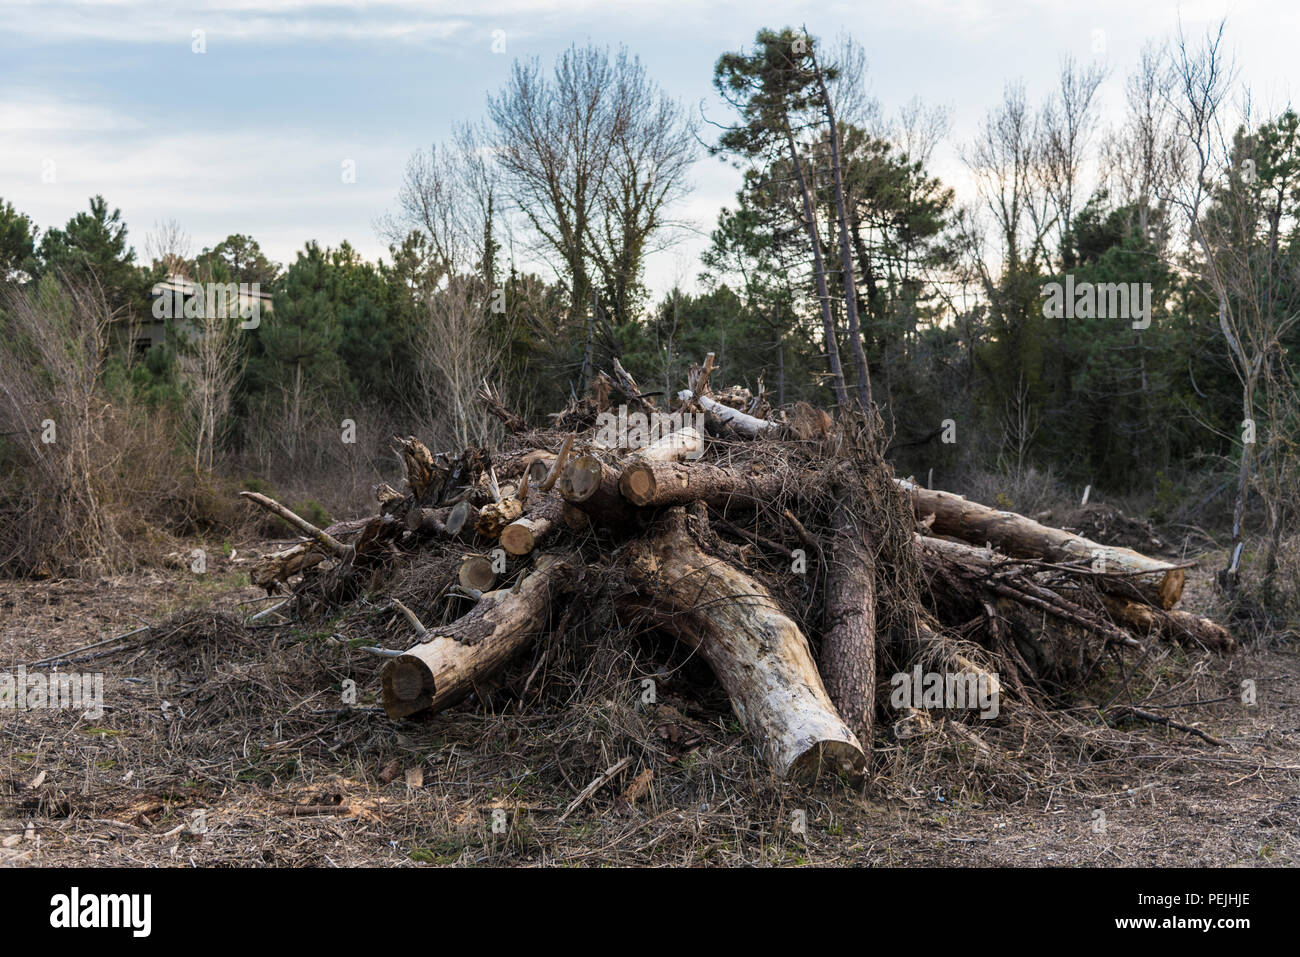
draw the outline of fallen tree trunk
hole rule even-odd
[[[1011,559],[968,544],[918,535],[916,539],[923,567],[933,568],[936,560],[965,569],[971,581],[990,594],[1048,614],[1059,620],[1095,633],[1115,643],[1138,649],[1142,647],[1138,641],[1106,618],[1038,582]]]
[[[929,528],[936,534],[951,536],[978,546],[989,545],[1009,555],[1064,564],[1088,563],[1096,573],[1100,587],[1117,594],[1148,601],[1163,609],[1173,608],[1181,598],[1186,573],[1184,569],[1125,548],[1106,546],[1055,528],[1048,527],[1019,514],[990,508],[949,492],[925,489],[904,480],[896,480],[911,494],[916,517],[924,523],[934,516]]]
[[[618,487],[624,498],[638,506],[669,506],[701,501],[711,506],[722,507],[737,501],[749,503],[771,501],[795,481],[787,471],[772,471],[753,475],[705,462],[647,461],[633,461],[625,467],[618,481]]]
[[[651,541],[634,540],[623,557],[629,579],[641,585],[645,610],[663,626],[697,649],[711,667],[731,699],[734,710],[768,764],[782,779],[813,780],[823,769],[858,775],[865,769],[865,755],[858,738],[839,715],[824,688],[804,635],[763,586],[733,567],[701,551],[687,531],[685,511],[675,508],[668,516],[662,532]]]
[[[1108,610],[1116,620],[1129,627],[1183,644],[1193,642],[1207,649],[1222,652],[1232,652],[1236,647],[1236,641],[1226,629],[1209,619],[1176,609],[1160,610],[1144,604],[1128,601],[1122,598],[1106,595],[1103,599]]]
[[[553,589],[562,585],[577,562],[572,556],[547,554],[538,557],[534,571],[516,588],[486,592],[471,611],[448,626],[427,630],[428,639],[387,662],[381,672],[383,707],[390,718],[402,718],[425,710],[437,712],[458,702],[529,644],[544,623]]]
[[[355,553],[355,546],[343,544],[327,532],[320,529],[308,522],[286,507],[266,496],[252,491],[240,491],[240,495],[254,502],[263,508],[275,514],[313,540],[314,544],[335,557],[345,561],[351,559]]]

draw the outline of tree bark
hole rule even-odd
[[[419,534],[448,537],[449,533],[446,522],[451,509],[431,509],[414,506],[407,512],[407,525],[408,529]]]
[[[570,556],[548,555],[538,557],[535,569],[517,588],[486,592],[472,610],[450,625],[429,630],[430,638],[387,662],[381,672],[383,707],[390,718],[401,718],[423,711],[440,711],[460,701],[529,644],[545,622],[552,591],[563,584],[578,560]]]
[[[684,504],[700,500],[717,508],[739,502],[768,502],[779,496],[783,490],[796,484],[793,476],[787,471],[774,471],[756,475],[743,473],[706,462],[669,462],[634,462],[625,467],[618,481],[618,488],[628,501],[639,506],[660,506]]]
[[[562,523],[563,498],[550,493],[530,500],[527,514],[509,524],[501,531],[499,542],[508,554],[519,556],[529,554]]]
[[[561,474],[556,486],[564,500],[586,512],[596,523],[614,525],[626,523],[633,517],[631,505],[619,493],[619,472],[596,457],[590,454],[579,456],[568,463]]]
[[[821,672],[827,692],[841,715],[866,748],[870,748],[875,699],[876,658],[874,557],[870,541],[863,529],[858,527],[848,509],[838,505],[832,516],[831,562],[827,581],[824,614],[825,627],[821,644]]]
[[[793,169],[800,189],[805,227],[812,250],[815,276],[822,315],[825,346],[830,367],[834,392],[838,405],[847,406],[848,398],[839,353],[835,326],[831,308],[820,241],[818,236],[812,201],[788,117],[784,117],[784,126]]]
[[[747,733],[774,772],[783,779],[812,780],[823,770],[859,775],[865,768],[865,755],[857,737],[839,715],[824,688],[803,633],[762,586],[732,566],[702,552],[687,531],[684,509],[670,511],[664,530],[655,539],[634,541],[624,554],[624,565],[631,580],[639,583],[646,598],[645,610],[699,652],[715,671]]]
[[[1126,548],[1106,546],[1061,530],[1042,525],[1022,515],[990,508],[949,492],[925,489],[899,479],[901,485],[911,493],[916,517],[924,522],[933,514],[932,532],[957,538],[978,546],[989,544],[1007,555],[1024,558],[1036,558],[1055,563],[1082,563],[1097,566],[1099,586],[1114,593],[1148,601],[1164,609],[1173,608],[1180,599],[1186,574],[1184,570]]]
[[[846,206],[839,146],[839,132],[832,101],[825,82],[825,77],[814,52],[810,47],[809,51],[824,104],[827,117],[839,240],[845,304],[850,346],[859,380],[858,393],[863,410],[869,410],[872,402],[871,380],[860,327],[851,251],[848,233]]]

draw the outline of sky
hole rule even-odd
[[[1103,0],[1093,3],[1046,0],[918,0],[883,2],[560,0],[373,0],[0,0],[0,195],[44,228],[60,226],[99,193],[121,210],[138,253],[155,224],[176,219],[190,235],[194,253],[236,232],[252,235],[274,261],[290,263],[308,239],[335,246],[345,239],[371,260],[387,253],[375,222],[394,206],[405,163],[413,152],[448,137],[455,123],[483,117],[486,96],[501,85],[514,58],[538,57],[547,65],[570,43],[623,44],[643,60],[651,77],[707,121],[726,123],[731,117],[710,84],[718,54],[750,46],[760,27],[800,26],[828,40],[845,31],[866,49],[870,91],[887,117],[913,98],[951,110],[952,130],[934,157],[933,169],[966,201],[974,197],[959,153],[1010,80],[1023,80],[1033,103],[1052,91],[1062,56],[1105,61],[1110,73],[1100,92],[1101,123],[1120,122],[1124,83],[1145,41],[1169,38],[1179,27],[1196,37],[1226,16],[1228,45],[1260,111],[1280,110],[1296,96],[1300,5],[1291,0]],[[694,225],[647,263],[647,283],[655,293],[694,286],[698,257],[721,207],[733,201],[740,174],[721,161],[702,156],[691,172],[693,190],[672,214]]]

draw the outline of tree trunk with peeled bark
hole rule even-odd
[[[694,427],[685,427],[668,434],[632,453],[628,460],[643,461],[677,461],[698,458],[704,449],[704,437]]]
[[[546,620],[552,592],[563,584],[578,562],[571,555],[540,555],[533,570],[518,587],[486,592],[471,611],[448,626],[429,629],[430,638],[387,662],[381,672],[383,707],[390,718],[401,718],[423,711],[440,711],[463,699],[492,674],[529,645]]]
[[[766,433],[774,432],[780,428],[778,423],[756,417],[719,402],[707,395],[700,394],[688,389],[678,393],[678,398],[683,402],[694,401],[702,410],[719,423],[728,427],[751,439],[756,438]]]
[[[1043,525],[1019,514],[990,508],[949,492],[925,489],[900,479],[900,484],[911,493],[916,517],[923,522],[933,515],[930,531],[938,535],[947,535],[978,546],[989,545],[1008,555],[1063,564],[1089,564],[1097,570],[1099,586],[1110,592],[1148,601],[1163,609],[1172,609],[1181,598],[1186,570],[1121,547],[1106,546],[1062,530]]]
[[[865,755],[859,740],[838,713],[826,692],[803,633],[762,586],[736,568],[703,552],[688,534],[684,509],[669,511],[663,530],[654,539],[633,541],[622,558],[628,577],[641,586],[646,613],[655,617],[661,625],[695,648],[712,667],[752,741],[777,775],[783,779],[812,780],[824,769],[858,775],[865,769]]]

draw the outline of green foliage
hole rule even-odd
[[[267,291],[279,273],[277,265],[269,261],[255,240],[243,234],[233,234],[211,249],[205,248],[193,261],[194,275],[221,282],[258,283]]]
[[[155,277],[135,265],[135,255],[127,240],[127,228],[118,209],[110,211],[104,198],[98,195],[91,198],[89,211],[75,214],[62,229],[54,228],[47,231],[41,239],[29,272],[36,276],[55,275],[73,284],[90,284],[102,289],[109,306],[123,316],[138,316],[142,314],[148,291]]]
[[[0,283],[13,279],[19,273],[23,272],[31,263],[35,249],[35,229],[29,217],[16,211],[12,205],[0,197]]]
[[[291,507],[294,512],[312,524],[323,529],[329,526],[332,522],[332,516],[317,499],[307,499],[297,503]]]
[[[403,390],[414,380],[410,344],[419,320],[411,291],[392,267],[367,263],[346,241],[336,250],[324,249],[310,241],[273,287],[273,309],[252,333],[253,341],[247,374],[247,393],[252,397],[289,393],[297,395],[323,395],[331,402],[351,402],[363,397],[396,408],[403,400]]]

